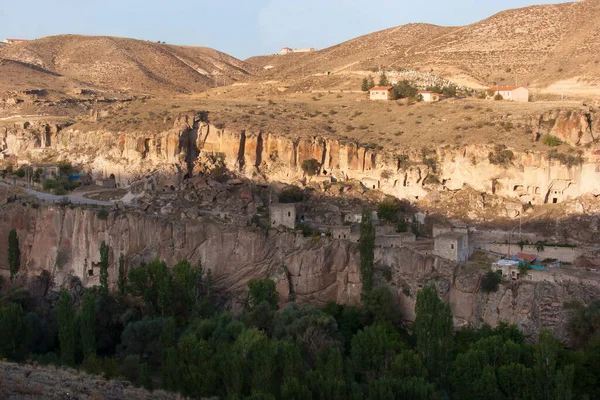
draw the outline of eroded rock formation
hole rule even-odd
[[[34,277],[48,270],[53,285],[61,285],[76,275],[87,286],[98,284],[99,245],[104,239],[111,248],[109,272],[111,285],[116,283],[118,258],[121,253],[127,257],[129,267],[157,257],[172,265],[184,258],[192,262],[200,260],[204,267],[212,270],[216,293],[231,300],[227,303],[233,310],[241,308],[249,279],[271,277],[276,281],[282,304],[291,298],[323,306],[328,300],[346,304],[358,304],[360,299],[359,255],[357,245],[346,241],[305,238],[300,234],[272,230],[268,232],[241,227],[228,227],[210,222],[182,221],[142,214],[113,212],[106,220],[98,218],[94,210],[53,207],[35,209],[18,205],[0,207],[0,253],[5,253],[8,233],[12,227],[17,228],[22,250],[22,274]],[[485,270],[469,268],[407,247],[376,249],[376,271],[388,267],[392,272],[391,287],[405,321],[413,321],[416,293],[425,284],[435,284],[441,296],[452,304],[456,325],[479,326],[485,322],[495,325],[500,321],[515,323],[529,336],[549,326],[560,339],[567,339],[566,324],[569,312],[562,307],[565,302],[575,299],[585,304],[600,296],[599,287],[572,283],[524,282],[503,284],[497,292],[488,294],[479,291],[479,282]],[[6,270],[6,260],[1,259],[0,268]]]

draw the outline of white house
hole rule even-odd
[[[280,50],[280,55],[285,55],[293,53],[294,51],[293,49],[288,47],[285,47]]]
[[[502,96],[504,100],[522,102],[529,102],[529,90],[523,87],[519,86],[493,86],[488,90],[494,92],[495,97],[498,93]]]
[[[393,87],[391,86],[376,86],[372,88],[371,88],[369,92],[370,92],[370,100],[390,100],[391,98],[391,91]]]

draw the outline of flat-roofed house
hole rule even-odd
[[[393,87],[391,86],[376,86],[372,88],[371,88],[369,92],[370,94],[370,100],[390,100],[391,98],[391,91]]]

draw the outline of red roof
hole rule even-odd
[[[388,91],[392,89],[394,87],[392,86],[377,86],[372,88],[371,87],[370,91]]]
[[[517,259],[529,262],[530,263],[534,262],[538,257],[535,255],[524,253],[519,252],[519,253],[516,254]]]
[[[489,90],[496,91],[513,91],[519,88],[521,88],[521,86],[494,86],[489,89]]]

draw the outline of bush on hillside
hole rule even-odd
[[[487,293],[492,292],[496,292],[502,279],[498,273],[492,271],[488,271],[484,276],[481,281],[481,290]]]

